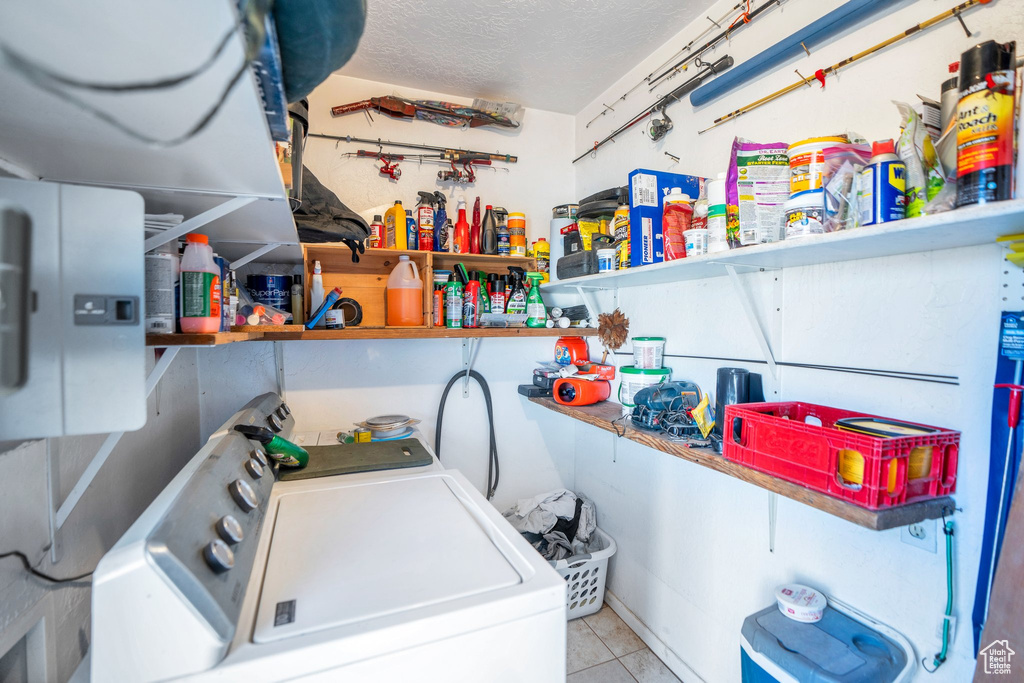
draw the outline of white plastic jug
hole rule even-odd
[[[410,260],[409,256],[404,254],[399,257],[399,262],[389,275],[387,286],[387,300],[386,321],[388,326],[421,326],[425,324],[423,316],[423,284],[419,277],[418,269],[416,263]]]

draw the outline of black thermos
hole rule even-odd
[[[717,369],[716,405],[715,410],[715,424],[713,431],[720,439],[724,432],[723,427],[725,420],[725,406],[749,402],[749,387],[750,373],[746,369],[727,367]]]

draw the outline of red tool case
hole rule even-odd
[[[936,431],[919,435],[885,438],[845,431],[834,427],[837,420],[854,417],[886,419],[878,416],[800,402],[733,404],[726,406],[723,427],[724,457],[754,469],[835,497],[868,509],[881,509],[953,493],[955,488],[960,432],[918,424],[914,426]]]

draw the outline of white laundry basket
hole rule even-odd
[[[567,618],[571,620],[598,612],[603,604],[609,560],[616,552],[616,545],[613,539],[597,527],[590,545],[593,552],[549,562],[563,577],[567,583]]]

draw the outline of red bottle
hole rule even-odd
[[[480,211],[481,201],[479,196],[475,201],[473,212],[473,221],[470,229],[469,250],[472,254],[481,254],[481,218]]]
[[[453,237],[453,245],[452,252],[455,253],[465,254],[470,252],[470,244],[469,225],[466,219],[465,199],[460,199],[458,205],[458,216]]]

